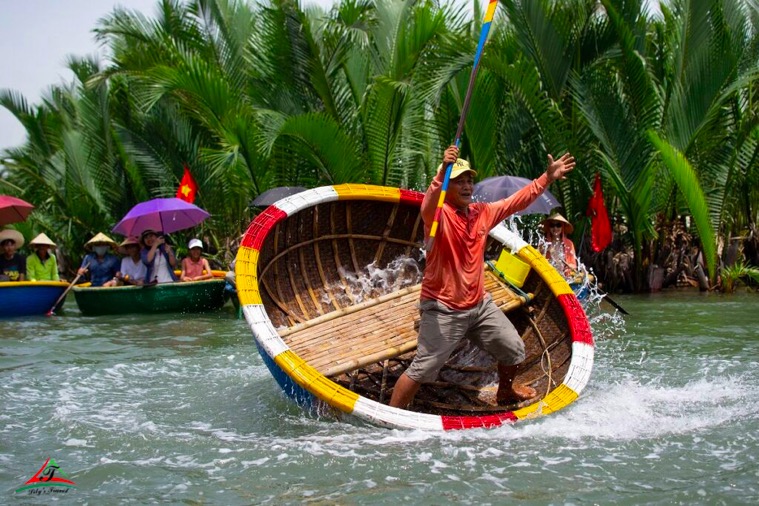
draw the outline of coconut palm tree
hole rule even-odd
[[[101,20],[95,32],[112,56],[104,69],[84,59],[70,62],[78,80],[73,87],[55,87],[40,107],[29,107],[17,93],[5,91],[0,100],[25,125],[30,139],[23,147],[7,151],[4,185],[38,203],[39,226],[75,229],[78,241],[94,228],[109,228],[132,204],[153,197],[173,195],[186,163],[199,184],[198,203],[213,214],[205,226],[214,238],[238,236],[250,220],[249,199],[273,186],[362,182],[423,189],[439,164],[440,153],[449,144],[458,121],[480,29],[481,12],[477,3],[473,18],[464,8],[416,0],[345,0],[329,10],[302,7],[293,0],[252,3],[229,0],[159,0],[154,18],[119,8]],[[572,151],[580,168],[554,188],[572,219],[582,219],[596,171],[602,172],[612,211],[625,222],[635,254],[636,288],[640,288],[659,216],[692,215],[713,277],[718,240],[755,226],[759,174],[754,82],[758,48],[755,11],[747,0],[676,0],[662,7],[662,17],[650,16],[642,0],[537,0],[503,0],[483,58],[463,136],[462,154],[473,162],[482,177],[502,173],[534,177],[543,171],[547,152]]]
[[[742,207],[740,190],[751,193],[744,175],[756,173],[756,145],[746,134],[757,127],[757,115],[749,109],[752,83],[757,74],[759,58],[755,6],[742,0],[703,0],[699,2],[686,2],[681,0],[662,6],[666,36],[661,39],[666,55],[663,67],[665,74],[660,87],[664,101],[661,131],[649,134],[678,191],[670,194],[683,197],[674,201],[690,210],[699,234],[711,280],[716,278],[717,236],[724,243],[734,226],[731,214]]]

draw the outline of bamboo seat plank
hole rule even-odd
[[[323,315],[280,331],[280,336],[296,354],[327,377],[337,376],[364,366],[400,356],[416,349],[419,317],[418,303],[421,283]],[[491,295],[496,305],[506,313],[524,304],[524,300],[513,292],[490,271],[486,271],[485,288]]]

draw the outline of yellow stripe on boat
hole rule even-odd
[[[344,388],[331,381],[321,374],[289,349],[274,357],[275,363],[292,379],[299,385],[329,404],[347,413],[352,413],[359,395]]]
[[[238,297],[242,305],[257,305],[262,303],[257,276],[257,265],[259,254],[258,250],[245,246],[240,246],[237,257],[237,263],[236,270],[238,277],[236,281]]]
[[[574,293],[564,278],[560,275],[540,252],[531,245],[528,245],[519,250],[518,254],[521,258],[529,263],[538,273],[548,285],[552,292],[556,296]]]
[[[6,281],[0,282],[0,287],[18,288],[21,287],[40,287],[44,286],[57,287],[62,287],[67,288],[69,283],[62,281],[30,281]]]
[[[561,384],[547,395],[544,399],[529,406],[516,410],[513,412],[520,420],[534,416],[541,416],[550,414],[567,406],[573,402],[578,398],[578,394],[573,390],[564,384]]]
[[[337,192],[339,200],[346,200],[356,198],[392,202],[400,202],[401,193],[399,188],[356,184],[344,184],[332,187]]]

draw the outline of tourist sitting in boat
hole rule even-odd
[[[181,263],[181,270],[180,281],[199,281],[214,278],[210,266],[207,260],[201,256],[203,247],[202,243],[199,239],[195,238],[188,242],[189,256],[183,259]]]
[[[410,404],[423,383],[435,381],[440,370],[463,338],[468,338],[476,345],[491,354],[498,362],[499,385],[496,394],[497,404],[509,404],[534,398],[538,393],[531,387],[514,382],[519,366],[525,359],[524,343],[511,321],[495,304],[484,288],[484,254],[489,231],[510,215],[525,208],[538,198],[553,181],[564,178],[576,165],[569,152],[555,161],[550,154],[545,173],[508,198],[493,203],[472,203],[472,197],[475,172],[466,161],[458,158],[458,148],[454,145],[446,149],[443,163],[427,190],[421,206],[421,214],[428,237],[434,220],[447,166],[453,164],[437,231],[431,250],[426,252],[426,260],[420,300],[421,321],[419,329],[417,353],[412,363],[395,384],[390,402],[393,407],[405,408]]]
[[[89,273],[89,279],[92,287],[110,287],[118,285],[118,281],[117,274],[119,270],[120,262],[117,256],[110,252],[117,246],[114,240],[102,233],[98,233],[85,244],[85,250],[89,252],[83,259],[81,266],[78,270],[78,275],[82,276]]]
[[[0,232],[0,247],[2,250],[0,253],[0,281],[24,281],[26,278],[26,261],[25,257],[17,252],[17,249],[24,245],[24,240],[23,235],[18,231],[11,229],[5,229]]]
[[[571,223],[558,212],[554,212],[546,219],[542,223],[546,243],[542,252],[545,257],[554,267],[559,272],[563,274],[565,278],[569,279],[575,276],[578,266],[573,242],[568,236],[573,230]]]
[[[142,262],[147,266],[147,273],[145,279],[145,283],[169,283],[177,281],[177,277],[174,273],[177,263],[175,254],[163,235],[159,235],[155,230],[147,229],[141,233],[141,241],[143,248],[141,252]]]
[[[29,281],[60,281],[56,256],[49,249],[56,248],[56,244],[44,233],[41,233],[29,243],[34,250],[34,252],[26,258],[26,276]]]
[[[147,274],[147,267],[142,261],[140,253],[141,246],[138,238],[127,238],[119,244],[120,251],[124,256],[121,260],[120,271],[116,274],[122,284],[131,285],[143,285]]]

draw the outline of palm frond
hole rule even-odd
[[[695,225],[699,233],[710,278],[714,280],[716,276],[716,243],[714,229],[709,217],[709,211],[704,193],[698,180],[697,175],[684,155],[669,143],[658,136],[655,132],[651,131],[648,136],[660,154],[664,164],[668,169],[684,196],[693,217]]]

